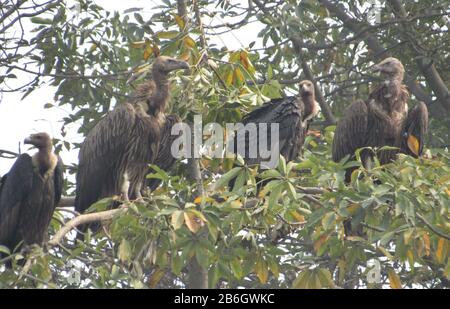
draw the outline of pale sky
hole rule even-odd
[[[66,106],[47,109],[43,109],[46,103],[51,103],[56,105],[53,99],[55,89],[50,86],[44,85],[21,101],[22,93],[0,93],[0,130],[1,134],[0,141],[0,149],[8,150],[18,152],[20,143],[30,134],[43,131],[47,132],[54,137],[61,139],[60,131],[62,124],[61,119],[71,113],[70,106]],[[230,50],[235,50],[248,46],[249,43],[256,40],[256,35],[260,29],[257,23],[253,23],[248,26],[240,30],[218,36],[211,42],[221,46],[225,46]],[[127,9],[135,7],[140,7],[144,8],[142,16],[151,15],[151,8],[161,4],[161,1],[151,0],[136,0],[118,1],[98,0],[94,2],[108,10],[122,12]],[[63,161],[68,164],[77,162],[78,151],[72,150],[69,152],[64,149],[61,154]],[[76,133],[78,125],[74,124],[67,132],[66,139],[71,142],[81,142],[84,138]],[[0,176],[8,172],[15,160],[0,158]],[[30,148],[21,144],[21,152],[35,153],[35,150],[26,151]],[[28,77],[17,74],[19,81],[26,81]],[[31,30],[32,26],[25,24],[25,28]],[[261,43],[257,43],[254,48],[261,47]],[[206,24],[212,22],[207,20],[203,22]],[[215,20],[214,22],[220,22],[220,20]],[[15,84],[10,83],[11,87]]]

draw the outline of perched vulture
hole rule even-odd
[[[121,195],[124,200],[141,197],[141,191],[148,168],[148,164],[153,162],[157,152],[161,131],[165,122],[165,116],[164,111],[169,98],[169,84],[168,75],[171,71],[190,68],[186,62],[159,55],[155,60],[152,67],[152,80],[146,82],[138,87],[133,97],[129,102],[119,105],[105,116],[88,134],[80,149],[79,156],[79,164],[76,182],[76,190],[75,209],[79,212],[83,212],[99,199],[115,195]]]
[[[297,158],[303,145],[310,122],[317,114],[319,110],[319,106],[315,99],[314,84],[308,80],[304,80],[299,83],[299,95],[295,97],[289,97],[271,100],[260,107],[254,110],[245,116],[241,122],[245,125],[251,123],[256,123],[258,131],[258,139],[254,144],[259,146],[259,136],[260,132],[258,124],[264,123],[268,123],[267,135],[270,142],[271,136],[270,124],[275,123],[279,123],[279,149],[280,153],[287,161],[291,161]],[[245,144],[245,153],[239,153],[249,165],[258,164],[263,160],[258,156],[257,158],[249,158],[249,144],[250,146],[249,134],[244,134],[240,135],[238,130],[235,140],[235,151],[239,150],[238,145]]]
[[[345,109],[343,117],[339,120],[335,132],[332,149],[332,157],[335,162],[342,160],[345,156],[353,157],[356,149],[366,147],[394,146],[399,150],[384,150],[376,153],[381,164],[385,164],[395,160],[397,153],[401,152],[416,157],[422,154],[424,139],[428,125],[428,113],[426,105],[420,101],[409,113],[407,102],[409,95],[405,87],[402,83],[404,72],[403,66],[397,58],[388,57],[372,68],[376,72],[380,72],[383,81],[371,92],[367,101],[357,100]],[[362,235],[361,226],[354,222],[347,220],[344,224],[346,235],[358,234]],[[371,161],[374,153],[369,150],[362,150],[361,155],[362,164],[367,167]],[[346,172],[345,181],[350,183],[352,171],[357,168],[349,168]],[[358,230],[355,232],[355,224]]]
[[[157,166],[161,169],[165,171],[169,171],[177,159],[173,157],[171,153],[171,145],[179,135],[171,135],[172,126],[182,120],[176,115],[171,114],[167,116],[163,127],[161,131],[161,135],[159,145],[158,152],[155,159],[153,164]],[[161,181],[158,179],[152,178],[146,180],[146,186],[152,191],[157,188]],[[150,174],[153,171],[149,171]]]
[[[345,109],[343,116],[338,123],[335,132],[332,149],[332,156],[334,161],[338,162],[348,155],[352,157],[358,148],[390,146],[397,147],[400,151],[390,150],[381,151],[377,154],[381,164],[385,164],[395,160],[397,153],[400,152],[417,157],[422,154],[424,139],[428,125],[428,112],[425,103],[419,102],[409,113],[407,102],[409,96],[406,86],[402,84],[404,69],[402,64],[397,58],[389,57],[373,67],[373,71],[380,72],[383,80],[370,94],[367,101],[357,100]],[[361,151],[361,160],[366,167],[373,155],[371,151]],[[346,174],[346,181],[349,182],[351,178],[351,172],[355,169],[349,169]]]
[[[52,152],[52,141],[47,133],[32,134],[23,143],[34,145],[39,151],[31,157],[27,154],[20,155],[8,173],[0,180],[0,244],[8,247],[11,251],[19,249],[20,245],[42,244],[45,238],[48,226],[52,217],[54,210],[60,199],[63,187],[63,164],[61,158]]]

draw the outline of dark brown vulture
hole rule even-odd
[[[0,244],[8,247],[11,251],[19,249],[21,245],[42,244],[45,238],[49,224],[56,206],[59,202],[63,187],[63,163],[59,156],[52,152],[52,141],[47,133],[30,134],[30,137],[25,139],[24,143],[34,145],[39,151],[32,156],[25,154],[20,155],[9,172],[1,178],[0,187]]]
[[[105,116],[88,134],[79,152],[79,165],[77,175],[75,209],[79,212],[83,212],[99,199],[116,195],[121,195],[124,200],[141,197],[141,191],[148,168],[148,164],[153,162],[157,152],[160,133],[165,121],[165,116],[164,112],[169,98],[169,84],[168,75],[171,71],[190,68],[186,62],[163,56],[155,58],[152,68],[152,80],[146,82],[138,87],[133,97],[129,102],[119,105]]]
[[[245,116],[241,122],[245,125],[251,123],[259,124],[264,123],[270,124],[275,123],[279,123],[279,150],[281,155],[283,155],[287,162],[297,158],[303,145],[310,122],[317,114],[319,110],[319,106],[315,99],[314,84],[308,80],[304,80],[299,83],[299,95],[294,97],[289,97],[271,100],[251,112]],[[260,157],[254,158],[249,158],[249,147],[251,144],[249,138],[249,134],[239,134],[238,130],[235,140],[235,150],[243,157],[247,164],[251,165],[260,163],[262,159]],[[245,153],[239,153],[238,144],[245,144]],[[270,141],[271,131],[268,125],[267,134]],[[259,147],[259,139],[253,143]],[[257,125],[258,131],[259,138],[259,128]]]
[[[385,164],[395,160],[396,155],[400,152],[417,157],[422,154],[424,140],[428,125],[428,113],[426,105],[420,101],[409,113],[407,102],[409,95],[405,87],[402,83],[404,72],[403,66],[398,59],[390,57],[385,59],[373,67],[373,71],[380,72],[383,81],[371,92],[367,101],[357,100],[345,109],[343,117],[339,120],[335,132],[332,149],[332,157],[335,162],[339,162],[348,155],[350,159],[354,158],[355,151],[359,148],[371,147],[393,146],[399,150],[384,150],[376,153],[381,164]],[[354,222],[347,220],[344,224],[346,235],[352,235],[354,231],[361,236],[361,226]],[[373,152],[369,150],[362,150],[361,155],[362,164],[367,168],[373,157]],[[351,180],[351,174],[357,168],[350,168],[346,171],[345,180],[348,184]]]
[[[400,152],[417,157],[422,154],[424,140],[428,125],[428,111],[425,103],[419,102],[409,113],[407,102],[409,96],[406,86],[402,84],[404,69],[400,61],[394,57],[389,57],[373,67],[373,71],[380,72],[383,80],[370,94],[367,101],[357,100],[345,109],[343,116],[338,123],[335,132],[332,149],[333,161],[338,162],[348,155],[352,158],[357,148],[390,146],[397,147],[400,151],[388,150],[379,152],[378,157],[382,165],[395,160],[397,153]],[[372,151],[361,151],[361,160],[366,167],[372,157]],[[346,182],[351,181],[351,172],[355,169],[349,169],[346,174]]]

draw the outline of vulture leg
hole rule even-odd
[[[128,194],[130,186],[130,182],[127,171],[125,172],[123,176],[123,178],[121,188],[121,195],[122,199],[126,202],[129,202],[129,198]]]

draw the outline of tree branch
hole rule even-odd
[[[100,212],[84,214],[75,217],[67,222],[53,237],[47,244],[51,247],[55,246],[60,244],[65,235],[78,226],[89,223],[107,220],[111,220],[115,216],[122,213],[126,212],[129,208],[125,205],[123,205],[119,208]]]

